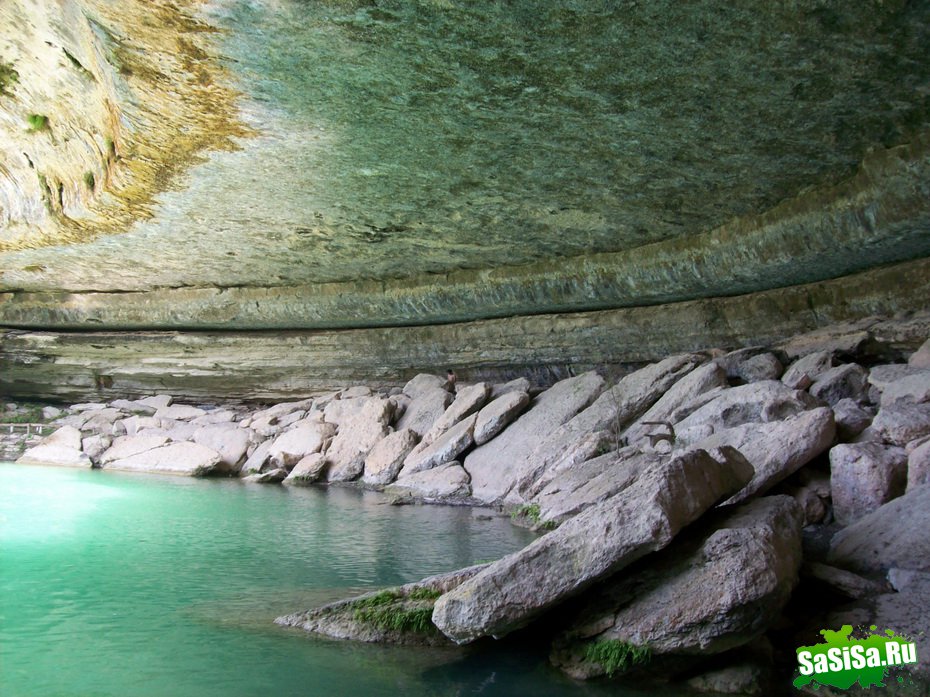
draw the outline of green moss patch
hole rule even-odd
[[[601,640],[588,644],[585,648],[583,655],[585,660],[601,665],[609,676],[626,673],[634,667],[647,665],[651,660],[651,649],[647,646],[640,646],[619,640]]]
[[[438,631],[431,619],[435,600],[442,593],[429,588],[421,587],[405,595],[395,590],[386,590],[359,600],[353,603],[353,617],[355,621],[371,625],[383,630],[405,633],[432,634]]]

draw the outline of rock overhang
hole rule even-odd
[[[83,218],[77,243],[31,247],[4,239],[0,275],[0,323],[15,326],[146,328],[303,328],[451,322],[489,317],[644,305],[743,293],[822,280],[930,254],[926,183],[930,64],[923,49],[930,32],[930,9],[907,3],[849,5],[833,2],[728,6],[670,3],[570,4],[401,2],[217,1],[176,6],[154,5],[148,21],[184,43],[184,60],[163,78],[182,82],[183,70],[237,92],[240,128],[223,131],[232,151],[205,140],[199,144],[202,161],[163,180],[145,217],[114,235]],[[133,33],[145,10],[137,2],[121,17],[105,14],[95,0],[70,0],[65,6],[93,18],[95,30],[142,54],[157,33]],[[11,140],[39,153],[31,168],[57,167],[55,144],[35,145],[58,134],[54,120],[50,133],[12,133]],[[9,113],[62,95],[10,82],[0,104]],[[145,157],[131,142],[160,125],[155,108],[148,123],[134,123],[113,174],[131,178],[133,160]],[[116,74],[123,75],[125,118],[133,100],[163,101],[111,54]],[[103,220],[112,192],[95,190],[85,206]],[[185,105],[192,120],[211,108],[211,92]],[[68,206],[49,214],[50,226],[73,229]],[[13,40],[0,53],[5,65],[20,65]],[[39,4],[54,37],[54,5]],[[79,68],[65,58],[56,70],[64,74]],[[215,98],[228,107],[229,91]]]

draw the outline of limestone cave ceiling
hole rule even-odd
[[[425,322],[554,309],[653,302],[789,285],[929,255],[930,2],[904,0],[761,2],[594,1],[311,0],[7,0],[0,9],[0,293],[6,292],[0,323],[12,324],[47,293],[130,293],[218,288],[308,298],[320,284],[346,283],[358,308],[381,292],[429,286],[436,310]],[[442,279],[480,289],[490,272],[524,284],[483,297],[476,290],[469,310],[443,312]],[[313,311],[297,302],[278,324],[315,326]],[[148,307],[149,325],[185,324],[183,317]],[[43,316],[52,318],[63,295],[52,296]],[[242,307],[223,316],[235,324]]]

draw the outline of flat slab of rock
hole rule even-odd
[[[416,448],[407,456],[400,474],[401,477],[432,468],[454,460],[474,444],[473,433],[477,417],[476,413],[460,421],[443,433],[433,442],[418,452]]]
[[[705,357],[694,354],[681,354],[646,366],[622,378],[617,384],[603,392],[593,403],[564,424],[542,438],[532,453],[518,483],[520,496],[528,500],[562,471],[590,458],[592,446],[597,442],[590,437],[598,431],[613,439],[615,448],[619,445],[622,435],[629,424],[649,408],[665,393],[703,361]]]
[[[667,655],[714,655],[746,644],[762,634],[778,618],[796,583],[801,562],[801,512],[792,498],[785,496],[761,498],[733,509],[717,512],[687,531],[667,549],[592,594],[576,621],[555,643],[552,661],[573,677],[585,679],[605,674],[605,666],[584,658],[585,648],[595,641],[617,641],[638,647],[648,646],[652,657]]]
[[[440,417],[436,420],[431,428],[424,437],[425,444],[431,443],[448,430],[468,416],[479,410],[486,403],[490,389],[490,384],[482,382],[460,388],[456,393],[454,400]]]
[[[522,413],[530,401],[529,393],[518,391],[511,391],[504,393],[482,408],[478,413],[473,436],[476,445],[482,445],[490,441],[501,432]]]
[[[59,466],[66,467],[92,467],[92,462],[88,455],[82,451],[82,435],[80,430],[73,426],[63,426],[45,438],[40,444],[26,450],[16,462],[18,464]]]
[[[403,465],[404,460],[414,448],[419,440],[416,433],[409,429],[403,429],[389,434],[375,444],[365,459],[363,476],[361,481],[365,484],[373,486],[380,486],[388,484],[395,480]]]
[[[170,474],[188,476],[205,476],[214,472],[220,462],[220,455],[214,450],[193,442],[174,442],[134,455],[105,464],[106,469]]]
[[[274,467],[290,468],[307,455],[320,451],[326,441],[334,437],[336,433],[336,428],[335,424],[304,420],[297,423],[279,435],[273,442],[268,451],[268,456]]]
[[[326,452],[326,457],[329,464],[326,474],[327,481],[350,481],[358,478],[363,472],[365,458],[376,443],[389,434],[389,426],[393,413],[394,405],[389,399],[380,397],[362,398],[361,407],[341,420],[336,434]]]
[[[649,553],[665,547],[681,529],[695,520],[710,507],[742,488],[752,478],[752,468],[738,452],[729,448],[709,453],[702,451],[685,452],[646,472],[619,494],[591,507],[525,548],[498,561],[436,602],[432,620],[447,636],[458,643],[467,643],[483,636],[502,636],[525,625],[540,614]]]
[[[161,419],[169,419],[179,421],[189,421],[205,415],[206,411],[199,408],[187,405],[173,405],[157,409],[155,417]]]
[[[612,452],[577,465],[557,477],[532,498],[532,503],[539,506],[539,523],[553,522],[560,523],[588,508],[613,496],[629,486],[645,471],[656,464],[662,456],[654,453],[646,453],[630,448],[626,448],[618,452]]]
[[[541,441],[551,436],[552,432],[590,404],[603,389],[604,379],[592,371],[579,376],[560,381],[534,399],[529,409],[494,439],[477,448],[466,457],[464,465],[472,480],[472,491],[475,498],[488,503],[500,500],[536,463],[531,460],[532,454]]]
[[[716,431],[741,425],[746,423],[778,421],[818,406],[818,402],[805,392],[791,389],[778,381],[763,381],[724,390],[716,397],[675,424],[675,431],[683,437],[687,437],[688,431],[696,427],[709,426]]]
[[[766,423],[750,423],[722,430],[698,442],[694,447],[709,449],[728,445],[739,450],[753,466],[755,473],[751,482],[727,503],[738,503],[765,492],[773,486],[786,478],[829,448],[835,438],[835,425],[832,411],[827,406],[797,414],[782,421]]]
[[[141,453],[165,445],[169,440],[167,435],[128,435],[116,438],[109,449],[100,456],[99,461],[103,465]]]
[[[916,488],[867,515],[837,533],[832,540],[828,563],[863,573],[888,571],[892,567],[920,571],[930,571],[930,537],[926,532],[930,527],[930,484]]]
[[[396,429],[401,430],[407,428],[414,431],[421,438],[426,435],[439,418],[443,415],[454,399],[453,395],[440,386],[421,390],[416,390],[402,417],[397,421]]]
[[[400,477],[385,489],[386,493],[402,497],[413,497],[428,501],[436,501],[454,499],[468,499],[471,494],[470,478],[459,462],[452,462],[441,466]]]

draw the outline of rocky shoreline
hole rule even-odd
[[[467,383],[453,393],[442,378],[425,373],[386,393],[359,386],[271,406],[178,404],[168,394],[72,406],[56,419],[57,431],[23,453],[17,462],[197,476],[237,476],[250,483],[343,484],[385,491],[397,503],[446,503],[496,507],[545,534],[524,549],[495,562],[280,618],[277,622],[334,638],[427,645],[472,643],[525,630],[549,637],[552,663],[574,678],[613,677],[673,680],[698,691],[764,695],[791,684],[795,647],[819,642],[818,630],[847,624],[891,628],[916,640],[918,656],[929,655],[930,549],[922,525],[930,510],[930,340],[930,317],[884,321],[881,337],[853,325],[832,327],[771,347],[700,351],[672,356],[613,380],[591,371],[540,388],[521,378],[505,384]],[[905,673],[917,695],[930,684],[930,668],[918,664]]]

